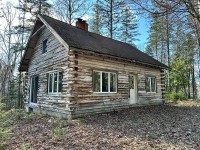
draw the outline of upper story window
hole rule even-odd
[[[45,39],[42,44],[42,53],[48,52],[47,51],[47,47],[48,39]]]
[[[108,93],[117,92],[117,74],[115,73],[110,72],[94,71],[93,74],[93,92],[104,93],[104,92]]]
[[[148,76],[147,78],[146,76],[145,82],[146,88],[146,92],[156,92],[156,77],[152,77]]]
[[[47,74],[48,78],[48,94],[56,94],[61,93],[62,89],[62,76],[63,76],[62,72],[52,72],[54,73],[49,73]]]

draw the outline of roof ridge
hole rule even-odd
[[[95,35],[101,36],[108,39],[123,43],[123,44],[127,44],[128,45],[136,48],[140,51],[143,52],[136,47],[136,46],[129,44],[131,43],[126,43],[122,41],[115,39],[113,39],[109,37],[99,34],[94,32],[88,31],[81,29],[79,30],[83,31],[88,32],[92,34],[97,34]],[[52,17],[46,15],[42,15],[40,14],[41,17],[44,16],[52,19],[60,22],[68,25],[74,28],[79,29],[78,27],[72,25],[58,19],[56,19]]]

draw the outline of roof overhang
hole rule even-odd
[[[139,64],[144,66],[148,66],[153,68],[157,68],[161,70],[163,69],[165,70],[169,70],[169,67],[165,65],[162,66],[150,64],[148,63],[146,63],[132,59],[122,58],[124,57],[117,57],[112,55],[102,54],[104,53],[99,53],[91,51],[86,50],[79,48],[73,47],[69,47],[70,50],[84,53],[89,54],[105,56],[111,58],[120,60],[125,61],[130,63]]]
[[[23,72],[21,71],[28,71],[28,67],[32,54],[33,56],[34,48],[38,40],[38,38],[41,33],[45,28],[45,26],[38,18],[37,21],[36,21],[33,29],[27,43],[24,54],[23,55],[20,63],[19,70],[19,71]]]

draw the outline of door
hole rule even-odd
[[[31,76],[30,85],[30,103],[37,103],[37,99],[38,87],[38,76],[33,76],[32,78]]]
[[[134,75],[129,75],[129,83],[130,97],[130,103],[133,104],[137,103],[137,87],[136,76]]]

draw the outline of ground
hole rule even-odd
[[[17,121],[11,122],[14,126],[10,139],[5,149],[15,150],[13,149],[20,149],[48,150],[53,149],[57,150],[72,149],[111,149],[115,150],[120,149],[155,150],[160,149],[175,150],[200,149],[200,103],[198,102],[185,101],[177,104],[171,104],[156,106],[150,106],[126,109],[119,112],[89,116],[72,121],[68,121],[41,115],[19,115]]]

